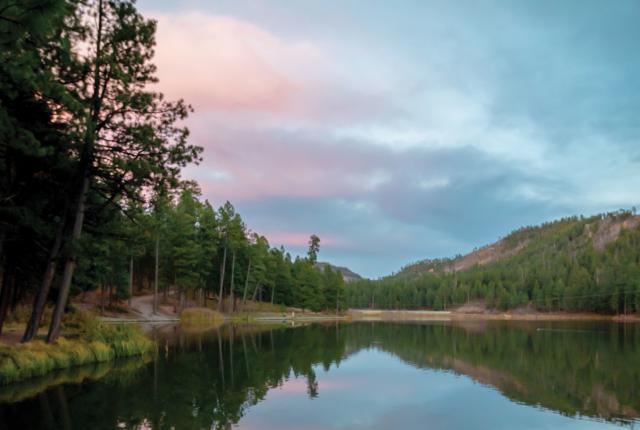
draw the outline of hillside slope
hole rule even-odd
[[[603,251],[608,244],[617,240],[622,231],[636,229],[640,224],[640,216],[624,211],[585,218],[572,217],[537,226],[522,228],[491,244],[475,249],[469,253],[452,258],[433,260],[425,260],[403,267],[401,271],[392,276],[404,278],[413,278],[421,276],[427,273],[442,272],[447,273],[464,271],[475,267],[488,265],[508,259],[516,255],[527,247],[536,248],[548,241],[555,241],[556,247],[562,245],[563,236],[568,236],[569,241],[573,241],[572,249],[577,250],[590,244],[597,251]]]
[[[326,266],[330,266],[334,271],[339,271],[342,275],[345,282],[352,282],[356,281],[363,280],[362,276],[356,273],[345,267],[337,266],[331,264],[327,262],[318,262],[314,265],[319,269],[323,271]]]
[[[491,244],[465,255],[447,259],[427,260],[406,266],[396,274],[374,281],[356,283],[347,290],[351,307],[410,308],[428,308],[441,309],[466,303],[474,299],[483,299],[489,308],[509,309],[527,305],[542,310],[554,310],[589,311],[607,313],[640,312],[640,217],[628,210],[589,217],[570,217],[538,226],[522,228]]]

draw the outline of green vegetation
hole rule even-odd
[[[484,265],[476,264],[456,272],[453,268],[465,257],[418,263],[407,267],[395,275],[375,281],[362,281],[348,284],[345,294],[349,307],[373,307],[385,309],[411,309],[422,308],[445,309],[481,298],[489,308],[504,310],[530,305],[541,311],[582,311],[604,313],[629,313],[640,312],[640,223],[632,211],[619,212],[587,218],[571,217],[537,227],[526,227],[511,234],[495,245],[493,251],[502,257]]]
[[[223,315],[217,312],[210,309],[204,308],[190,308],[183,310],[180,314],[180,323],[190,325],[196,324],[215,325],[222,324],[225,320]]]
[[[151,358],[151,354],[146,354],[141,357],[135,357],[126,359],[92,363],[85,365],[54,370],[41,377],[37,377],[22,381],[16,384],[0,385],[0,403],[14,403],[31,398],[45,391],[62,384],[79,384],[87,380],[120,381],[130,378],[143,368]]]
[[[218,311],[234,311],[249,300],[296,306],[314,310],[339,310],[342,279],[330,269],[319,271],[313,267],[321,240],[313,234],[308,258],[293,258],[283,249],[270,248],[266,238],[248,230],[229,201],[216,210],[209,202],[201,200],[198,184],[181,179],[181,168],[199,162],[202,148],[188,143],[188,130],[181,125],[192,109],[181,100],[167,101],[162,94],[151,90],[156,81],[154,59],[156,22],[139,14],[134,1],[29,0],[11,3],[0,8],[0,250],[0,333],[8,313],[15,313],[23,302],[32,305],[23,341],[31,341],[43,323],[48,324],[47,342],[56,341],[70,297],[82,292],[100,289],[102,300],[117,301],[131,296],[134,290],[179,291],[183,308],[188,297],[201,304],[210,299],[218,301]],[[44,312],[49,302],[53,304],[51,315]],[[227,296],[230,309],[222,309]]]
[[[14,346],[0,345],[0,384],[6,384],[44,375],[54,370],[63,369],[93,363],[110,361],[118,358],[144,354],[152,351],[153,343],[140,330],[138,326],[127,324],[109,324],[101,323],[90,317],[84,315],[65,322],[64,332],[69,337],[59,337],[55,343],[48,343],[38,340]]]
[[[583,415],[615,420],[638,418],[640,400],[636,394],[636,387],[640,377],[640,368],[634,364],[640,360],[640,330],[635,326],[591,322],[537,323],[492,322],[459,326],[454,324],[376,324],[373,328],[368,324],[354,324],[345,332],[349,344],[358,342],[360,348],[368,347],[374,332],[378,348],[396,355],[404,361],[421,368],[440,368],[463,374],[495,387],[508,397],[522,403],[543,406],[570,416]]]
[[[546,322],[526,323],[482,322],[478,324],[329,323],[292,328],[259,327],[226,325],[218,329],[191,334],[185,331],[171,332],[157,342],[168,345],[166,352],[159,354],[154,365],[124,383],[93,384],[90,390],[81,385],[64,387],[68,408],[68,421],[81,428],[96,422],[113,427],[114,423],[125,422],[128,428],[136,428],[145,423],[148,427],[226,429],[239,422],[252,407],[266,399],[270,390],[283,394],[278,388],[299,379],[294,385],[311,398],[323,396],[323,390],[341,389],[330,384],[334,381],[346,381],[350,370],[356,373],[355,385],[367,388],[367,379],[382,377],[375,369],[356,369],[342,364],[352,355],[371,349],[385,351],[418,368],[447,370],[473,378],[481,383],[493,386],[513,401],[557,411],[570,416],[578,415],[614,420],[637,419],[640,409],[637,387],[640,382],[640,329],[637,325],[584,322],[550,323]],[[17,428],[46,428],[42,421],[48,418],[38,398],[36,403],[27,403],[6,408],[4,418],[15,422]],[[339,379],[324,375],[319,384],[316,374],[340,366]],[[104,405],[109,398],[108,406],[91,407],[87,405]]]

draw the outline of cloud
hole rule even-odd
[[[291,16],[304,16],[309,11],[302,3],[282,9],[254,5],[255,11],[241,1],[216,6],[216,12],[192,9],[149,13],[158,20],[157,62],[160,89],[172,98],[183,98],[197,109],[188,121],[192,142],[205,147],[203,164],[186,169],[185,175],[199,180],[205,196],[217,204],[232,200],[251,228],[296,252],[304,253],[309,233],[321,235],[323,258],[375,277],[389,272],[412,260],[456,254],[493,241],[513,229],[567,215],[604,211],[638,204],[640,130],[635,119],[640,105],[635,77],[640,73],[640,56],[633,49],[637,31],[638,10],[623,2],[607,9],[588,3],[577,15],[574,6],[515,3],[508,6],[436,2],[405,9],[379,4],[365,10],[345,2],[339,14],[313,6],[315,20],[292,21]]]
[[[286,118],[288,125],[323,120],[344,121],[372,113],[386,111],[378,94],[364,92],[358,88],[343,85],[329,58],[318,44],[305,40],[292,40],[284,39],[252,23],[232,17],[193,11],[167,14],[153,11],[150,15],[158,22],[156,57],[159,80],[158,87],[171,98],[183,98],[199,112],[227,113],[226,119],[242,114],[246,121],[281,121]]]
[[[229,17],[210,15],[196,11],[177,14],[152,14],[158,23],[156,62],[158,67],[161,89],[170,96],[184,98],[200,109],[231,110],[253,110],[276,111],[291,109],[291,99],[302,90],[301,84],[294,79],[289,69],[310,67],[321,61],[319,53],[315,47],[305,42],[287,43],[252,24]]]

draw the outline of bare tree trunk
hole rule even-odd
[[[276,284],[274,283],[272,287],[271,296],[271,303],[273,306],[275,293]]]
[[[4,261],[4,250],[5,236],[6,234],[3,228],[1,231],[0,229],[0,262]]]
[[[258,283],[256,283],[256,288],[255,286],[254,291],[252,295],[252,300],[255,301],[257,296],[258,289],[260,288],[260,284]]]
[[[243,295],[243,300],[242,302],[243,308],[246,303],[248,288],[250,271],[251,267],[251,259],[249,259],[245,281],[245,283]]]
[[[159,270],[159,235],[157,232],[155,247],[155,261],[154,284],[153,307],[153,314],[157,314],[158,302],[158,292]]]
[[[105,291],[104,284],[101,284],[101,292],[100,290],[101,296],[101,315],[104,315],[105,305]]]
[[[129,279],[129,295],[128,304],[129,308],[130,308],[132,304],[133,288],[133,255],[130,256]]]
[[[21,342],[27,342],[33,339],[37,333],[39,327],[46,302],[55,273],[57,265],[57,260],[62,246],[64,230],[64,226],[66,217],[66,208],[65,215],[57,231],[53,246],[50,251],[46,268],[40,287],[34,301],[30,317]]]
[[[7,267],[4,268],[2,283],[2,289],[0,293],[0,333],[1,335],[3,326],[8,310],[12,291],[15,286],[15,280],[13,274],[14,271],[13,264],[7,264]]]
[[[65,263],[62,282],[53,314],[47,337],[47,342],[52,343],[57,339],[60,333],[60,327],[63,315],[67,302],[74,271],[76,264],[74,247],[80,238],[84,219],[85,205],[85,198],[89,188],[90,178],[86,172],[85,172],[80,193],[79,193],[72,233],[69,244],[71,248]]]
[[[222,312],[223,308],[223,292],[224,278],[226,266],[226,258],[227,250],[226,246],[225,246],[223,254],[223,258],[221,266],[220,280],[219,291],[219,297],[217,309],[218,312]]]
[[[235,257],[236,255],[235,250],[232,255],[232,267],[231,271],[230,288],[231,313],[235,313],[235,304],[234,285],[234,281],[235,261]]]

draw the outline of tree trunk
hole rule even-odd
[[[256,283],[256,285],[254,289],[254,291],[252,295],[252,300],[255,301],[257,296],[258,290],[260,288],[260,284],[258,283]]]
[[[75,211],[73,225],[69,242],[70,249],[66,259],[62,282],[47,337],[47,343],[54,342],[59,335],[62,316],[66,306],[76,263],[75,258],[76,252],[75,248],[81,235],[84,218],[86,196],[88,192],[91,180],[91,172],[94,156],[96,137],[96,127],[100,118],[101,102],[101,82],[100,75],[102,48],[103,17],[102,0],[98,1],[98,23],[96,37],[96,59],[93,72],[94,76],[91,100],[91,109],[86,130],[84,136],[84,140],[78,173],[80,185],[75,201]]]
[[[236,255],[235,250],[232,255],[232,265],[230,283],[230,293],[231,309],[231,313],[235,313],[235,305],[234,284],[234,279],[235,261],[235,257]]]
[[[104,315],[105,305],[105,289],[104,284],[101,284],[100,288],[101,306],[101,315]]]
[[[223,259],[221,265],[220,281],[219,290],[219,296],[217,310],[218,312],[222,312],[223,308],[223,292],[224,278],[226,266],[226,257],[227,251],[226,246],[225,246],[223,254]]]
[[[57,264],[57,260],[62,244],[62,239],[64,231],[64,220],[59,227],[52,247],[50,251],[46,268],[40,288],[34,299],[32,310],[25,332],[21,342],[27,342],[33,339],[37,333],[39,327],[46,302],[55,273]]]
[[[14,270],[13,268],[13,264],[8,264],[4,269],[2,283],[2,288],[0,294],[0,333],[1,335],[3,326],[8,310],[12,291],[15,285],[15,280],[13,274]]]
[[[154,284],[153,307],[153,314],[157,314],[158,302],[158,292],[159,270],[159,233],[156,237],[155,250],[155,261]]]
[[[5,236],[6,234],[3,228],[1,231],[0,229],[0,262],[4,261],[4,250]]]
[[[273,306],[274,301],[275,291],[276,286],[274,282],[274,285],[272,286],[271,297],[271,303]]]
[[[130,309],[132,304],[133,288],[133,256],[130,256],[129,278],[129,294],[128,305]]]
[[[242,302],[243,308],[246,303],[248,288],[250,271],[251,267],[251,259],[249,259],[245,281],[245,283],[243,295],[243,300]]]
[[[84,218],[85,206],[85,198],[89,188],[90,178],[86,173],[82,181],[82,186],[78,198],[73,228],[69,244],[71,248],[65,263],[62,282],[53,314],[47,337],[47,342],[51,343],[55,341],[59,335],[62,318],[67,302],[74,271],[76,264],[74,247],[76,246],[81,235]]]

